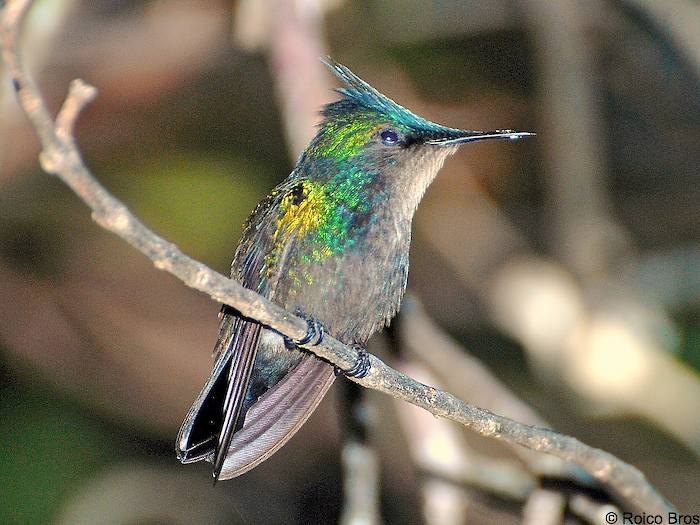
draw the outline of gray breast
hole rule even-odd
[[[389,213],[383,213],[356,241],[352,249],[337,256],[328,257],[309,266],[297,267],[290,265],[284,270],[288,273],[286,281],[290,281],[290,272],[293,279],[304,280],[301,287],[289,287],[275,298],[291,310],[297,308],[320,319],[333,336],[347,343],[355,342],[364,343],[376,331],[382,328],[396,314],[405,289],[408,272],[408,260],[410,240],[410,220],[398,222],[396,217]]]

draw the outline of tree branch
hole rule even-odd
[[[116,234],[152,260],[156,268],[167,271],[191,287],[209,295],[215,300],[232,306],[243,315],[294,339],[300,339],[307,333],[307,323],[275,304],[184,254],[177,246],[159,237],[142,223],[101,185],[85,166],[71,136],[73,124],[80,111],[94,96],[95,89],[80,81],[74,82],[55,123],[37,89],[21,65],[18,49],[20,27],[31,0],[9,0],[3,9],[0,32],[2,55],[22,108],[37,133],[42,146],[40,161],[44,170],[60,178],[91,208],[93,219],[104,228]],[[461,424],[484,436],[523,446],[534,450],[551,454],[578,465],[632,506],[648,513],[662,513],[674,509],[637,470],[604,451],[590,447],[573,438],[559,434],[548,429],[525,425],[463,402],[450,394],[420,383],[386,365],[371,355],[371,370],[365,378],[352,380],[366,387],[375,389],[425,409],[436,416],[446,418]],[[342,368],[350,368],[356,361],[357,351],[328,336],[322,343],[307,350]]]

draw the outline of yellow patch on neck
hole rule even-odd
[[[302,237],[311,231],[318,231],[330,211],[331,205],[329,198],[320,184],[308,181],[303,181],[301,191],[297,190],[289,193],[282,198],[279,208],[280,215],[277,220],[275,231],[273,235],[274,247],[266,258],[266,265],[268,274],[272,273],[276,267],[280,254],[293,236]],[[323,253],[324,257],[330,255],[330,249]]]
[[[328,209],[328,199],[319,184],[305,181],[302,182],[303,188],[300,193],[290,193],[283,198],[280,204],[281,215],[277,222],[277,227],[274,241],[285,242],[292,233],[303,235],[313,229],[318,229]]]

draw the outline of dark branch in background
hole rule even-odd
[[[168,271],[189,286],[207,294],[217,301],[231,305],[243,314],[293,339],[300,339],[306,334],[307,325],[305,321],[184,254],[177,246],[161,238],[146,227],[120,202],[106,191],[84,165],[72,138],[72,128],[81,109],[95,96],[96,89],[77,79],[73,84],[55,123],[51,117],[35,86],[20,64],[18,50],[19,28],[31,2],[27,0],[8,1],[2,11],[1,43],[3,59],[16,86],[19,102],[39,137],[42,147],[40,161],[44,170],[59,177],[91,208],[93,219],[104,228],[118,235],[152,260],[156,268]],[[468,404],[450,394],[422,384],[391,368],[371,355],[371,371],[364,379],[352,379],[365,387],[378,390],[425,409],[437,416],[458,422],[482,435],[554,455],[578,465],[634,508],[649,513],[664,513],[673,509],[638,470],[604,451],[590,447],[571,437],[562,435],[548,429],[528,426]],[[307,349],[345,370],[356,362],[357,351],[329,336],[320,345]]]
[[[651,2],[643,0],[616,0],[613,4],[621,10],[643,29],[653,35],[657,41],[661,43],[663,50],[676,56],[688,72],[700,83],[700,34],[697,29],[700,18],[696,3],[688,0],[673,2]]]
[[[593,72],[593,54],[584,35],[588,28],[585,6],[575,0],[563,0],[553,3],[546,0],[529,0],[521,5],[535,45],[542,98],[544,135],[548,143],[544,178],[552,217],[554,249],[573,271],[583,279],[604,274],[613,262],[625,257],[629,250],[627,233],[612,217],[610,198],[605,190],[606,156],[603,149],[602,112],[597,96],[599,92]],[[571,142],[567,139],[572,135],[581,139]]]

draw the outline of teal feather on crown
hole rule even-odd
[[[385,96],[359,77],[349,69],[328,56],[323,62],[347,87],[336,88],[337,92],[343,95],[344,99],[326,105],[323,111],[324,116],[334,116],[340,114],[347,114],[351,106],[355,106],[359,110],[368,110],[384,116],[389,120],[413,129],[420,129],[430,132],[449,130],[453,128],[446,128],[422,118]]]

